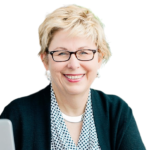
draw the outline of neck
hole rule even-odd
[[[83,93],[77,94],[69,94],[65,92],[59,92],[62,90],[57,89],[55,85],[52,85],[55,95],[56,99],[57,102],[61,111],[62,112],[67,115],[70,116],[79,116],[83,114],[85,110],[86,104],[88,99],[89,89]]]

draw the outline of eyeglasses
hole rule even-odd
[[[74,52],[72,52],[64,50],[48,51],[48,49],[46,49],[46,52],[52,55],[53,60],[57,62],[64,62],[69,60],[72,54],[75,54],[76,58],[81,61],[89,61],[93,59],[94,58],[94,54],[98,51],[96,50],[90,49],[86,49],[78,50]]]

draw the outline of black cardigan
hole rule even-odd
[[[135,120],[133,116],[132,111],[128,105],[120,98],[114,95],[108,95],[103,93],[103,92],[91,89],[91,93],[92,99],[92,104],[94,119],[98,140],[102,150],[145,150],[145,148],[139,133]],[[15,142],[16,150],[50,150],[51,139],[50,110],[50,84],[47,87],[31,95],[25,97],[19,98],[13,101],[8,105],[5,108],[0,117],[1,118],[6,118],[11,120],[13,125],[13,129]]]

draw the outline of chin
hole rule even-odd
[[[66,87],[65,90],[68,94],[72,95],[76,95],[80,94],[85,93],[86,90],[87,92],[87,88],[83,87],[78,85],[79,86]]]

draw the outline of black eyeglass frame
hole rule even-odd
[[[75,54],[76,57],[78,60],[83,61],[89,61],[93,60],[94,56],[97,51],[96,49],[86,49],[78,50],[74,52],[66,51],[67,52],[71,53],[70,54],[69,58],[67,60],[63,61],[58,61],[54,60],[53,55],[54,52],[57,52],[61,50],[52,51],[48,51],[48,49],[47,47],[46,51],[49,55],[50,53],[52,57],[55,62],[64,62],[69,60],[70,59],[72,54]],[[92,59],[88,60],[82,60],[78,59],[78,58],[76,54],[78,52],[78,51],[82,51],[83,50],[88,50],[93,52],[93,56]]]

